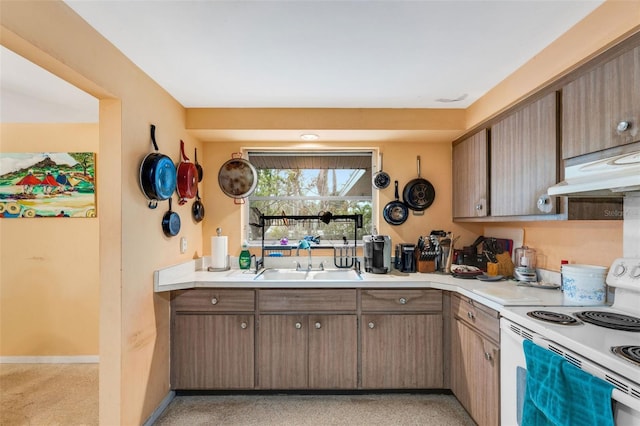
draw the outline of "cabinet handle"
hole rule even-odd
[[[316,322],[315,324],[315,328],[318,329],[320,329],[322,326],[320,322]]]
[[[301,329],[302,328],[302,324],[300,322],[296,322],[295,324],[295,328],[297,329]]]
[[[475,209],[478,211],[482,211],[483,207],[483,205],[481,204],[476,204]]]
[[[487,352],[485,352],[484,355],[485,359],[489,361],[493,360],[492,359],[492,357],[491,353]]]
[[[247,329],[248,325],[246,321],[245,323],[244,320],[240,325],[241,329]]]
[[[214,296],[211,300],[211,304],[214,305],[218,304],[218,299],[215,297]]]
[[[475,315],[471,312],[469,312],[471,311],[467,312],[467,317],[472,320],[475,319]]]
[[[401,305],[405,305],[407,303],[407,299],[403,297],[402,296],[399,300],[399,302]]]
[[[632,125],[631,122],[627,121],[621,121],[617,124],[616,128],[617,132],[622,133],[630,129]]]
[[[375,328],[375,324],[374,322],[370,322],[369,321],[368,326],[370,329],[374,329]]]

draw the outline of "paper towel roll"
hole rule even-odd
[[[227,236],[212,236],[211,239],[211,258],[212,264],[210,265],[214,268],[227,268],[227,260],[228,250],[227,252],[228,243]]]

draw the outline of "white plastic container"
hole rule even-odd
[[[564,300],[567,304],[580,305],[602,305],[606,303],[606,294],[607,294],[605,281],[607,273],[607,267],[588,265],[566,264],[562,266],[562,284],[564,295]]]

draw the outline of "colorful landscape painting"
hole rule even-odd
[[[0,218],[73,217],[96,217],[95,166],[95,152],[47,152],[45,153],[0,153]]]

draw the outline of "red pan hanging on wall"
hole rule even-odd
[[[179,204],[184,205],[188,199],[192,199],[196,197],[198,178],[198,172],[195,164],[190,162],[189,158],[186,156],[184,148],[184,143],[181,139],[180,143],[182,159],[177,168],[177,191],[179,198]]]

